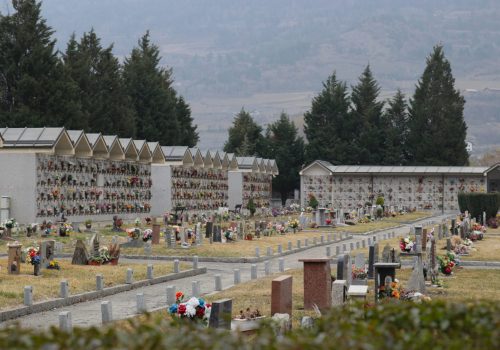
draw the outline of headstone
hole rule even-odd
[[[166,228],[165,233],[165,239],[167,248],[172,248],[175,244],[175,237],[172,237],[172,232],[170,228]]]
[[[454,235],[456,234],[456,219],[452,219],[451,222],[451,234]]]
[[[419,292],[425,295],[425,281],[423,267],[424,269],[422,258],[422,253],[417,253],[414,264],[413,270],[410,277],[406,288],[411,291]]]
[[[42,241],[40,250],[41,252],[40,256],[41,260],[41,267],[46,268],[53,259],[54,258],[55,246],[55,241],[53,240],[49,240],[47,241]]]
[[[391,262],[391,246],[388,244],[387,243],[384,247],[382,254],[382,262]]]
[[[154,244],[156,245],[160,243],[160,224],[154,223],[153,222],[152,229],[152,244]]]
[[[375,301],[378,301],[379,297],[379,293],[380,287],[384,285],[385,281],[388,276],[394,281],[396,274],[395,270],[400,268],[402,264],[396,263],[387,263],[381,262],[374,264],[374,276],[375,284],[374,291]]]
[[[431,282],[434,283],[436,282],[438,273],[437,265],[436,248],[436,243],[434,238],[435,237],[431,238],[431,244],[429,261],[430,273]]]
[[[221,226],[219,225],[215,225],[214,227],[213,242],[216,242],[221,243],[222,241]]]
[[[373,280],[374,276],[374,264],[379,262],[378,261],[379,251],[378,243],[376,241],[375,243],[369,246],[369,257],[368,274],[368,278]]]
[[[306,329],[312,328],[314,325],[314,320],[312,317],[308,316],[303,316],[301,320],[301,325],[300,323],[301,328]]]
[[[346,300],[347,285],[347,281],[336,279],[332,284],[332,306],[340,306],[344,304]]]
[[[203,240],[201,230],[201,224],[202,223],[198,222],[195,228],[196,242],[197,245],[202,245]]]
[[[365,267],[365,257],[363,253],[360,253],[355,256],[355,267],[359,269],[364,269]]]
[[[419,226],[415,226],[415,245],[416,249],[415,252],[417,253],[421,253],[422,251],[422,238],[423,240],[422,233],[422,226],[418,225]]]
[[[22,250],[21,252],[22,244],[18,243],[19,242],[15,242],[11,244],[7,244],[8,250],[8,269],[7,269],[9,274],[20,274],[21,262],[21,258]]]
[[[487,223],[486,218],[486,213],[487,212],[483,211],[482,218],[482,225],[486,227]]]
[[[209,221],[207,222],[206,223],[205,238],[209,238],[212,237],[213,229],[213,222]]]
[[[272,322],[274,326],[275,335],[279,337],[283,336],[291,330],[292,323],[291,322],[290,314],[282,313],[275,313],[272,317]]]
[[[314,304],[321,310],[330,308],[331,302],[331,289],[332,281],[330,265],[330,258],[315,258],[311,259],[300,259],[298,260],[304,263],[304,309],[312,309]]]
[[[231,329],[232,305],[232,299],[222,299],[213,302],[212,305],[209,321],[209,327],[214,328]]]
[[[98,233],[94,233],[96,234],[93,234],[91,239],[90,242],[90,252],[91,256],[95,257],[101,255],[99,254],[100,244],[100,236]]]
[[[80,239],[78,239],[76,243],[76,244],[72,260],[72,264],[75,265],[87,265],[88,263],[89,255],[86,248],[85,243]]]
[[[447,238],[446,242],[447,244],[447,250],[449,253],[452,249],[451,238]]]
[[[292,284],[293,278],[289,275],[284,275],[272,280],[271,305],[271,314],[273,315],[276,313],[286,313],[292,316]]]
[[[347,295],[350,301],[350,302],[354,302],[358,301],[366,304],[368,292],[368,286],[366,285],[351,285],[348,289]]]

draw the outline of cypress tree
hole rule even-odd
[[[384,156],[381,164],[392,165],[402,165],[406,164],[408,157],[407,143],[408,133],[408,118],[407,105],[404,94],[398,89],[395,95],[388,102],[388,107],[385,111],[382,124],[385,129],[385,135],[383,147],[384,149]]]
[[[257,155],[259,150],[263,145],[262,127],[255,122],[249,113],[242,108],[240,112],[235,117],[233,121],[233,126],[228,129],[228,139],[224,146],[224,151],[230,153],[234,153],[239,156],[248,156]]]
[[[372,73],[368,64],[360,77],[358,84],[352,88],[351,98],[352,102],[351,118],[358,127],[359,132],[356,138],[360,150],[352,153],[353,162],[359,164],[381,164],[384,156],[383,144],[385,135],[382,123],[382,112],[384,103],[377,101],[380,91],[380,87],[373,77]]]
[[[197,126],[193,124],[193,119],[191,115],[191,109],[182,96],[177,98],[176,107],[176,113],[179,126],[178,144],[186,146],[193,147],[197,144],[199,140],[199,136],[196,130]]]
[[[455,87],[455,80],[452,74],[450,62],[445,58],[442,45],[437,45],[427,59],[427,65],[418,83],[413,97],[410,103],[409,113],[410,117],[410,127],[408,140],[410,152],[410,157],[412,164],[421,165],[445,165],[460,166],[468,164],[468,155],[465,142],[467,127],[464,120],[463,113],[465,101],[463,97]]]
[[[353,142],[356,131],[356,126],[353,122],[348,113],[349,105],[349,99],[346,84],[337,80],[335,72],[323,83],[323,90],[313,99],[310,111],[304,113],[304,129],[308,143],[305,149],[305,156],[308,163],[318,159],[329,161],[333,163],[351,164],[352,160],[350,150],[354,147]]]

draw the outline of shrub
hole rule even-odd
[[[459,207],[461,212],[469,211],[472,217],[477,218],[482,218],[483,212],[486,212],[487,221],[490,218],[495,217],[500,207],[500,193],[468,193],[462,192],[458,194],[458,201]]]
[[[250,211],[250,215],[253,216],[254,216],[255,212],[256,212],[256,208],[255,204],[253,200],[253,198],[250,198],[247,205],[247,209]]]
[[[500,304],[493,302],[477,302],[469,304],[456,304],[441,302],[434,302],[419,304],[407,302],[397,302],[380,304],[366,308],[359,304],[341,309],[335,309],[318,320],[311,329],[296,329],[282,337],[276,337],[272,327],[264,326],[257,331],[255,336],[250,338],[234,332],[200,328],[194,323],[171,320],[164,312],[158,315],[148,315],[115,324],[84,329],[76,328],[69,334],[54,327],[47,331],[22,329],[17,324],[0,330],[0,349],[32,350],[41,349],[70,349],[74,350],[93,349],[107,350],[112,349],[132,350],[173,349],[270,349],[406,349],[500,349]]]
[[[309,201],[308,205],[311,207],[315,210],[316,210],[319,205],[319,203],[316,198],[313,194],[310,194]]]
[[[385,200],[384,202],[384,197],[380,196],[378,197],[377,197],[376,201],[376,205],[384,206]]]

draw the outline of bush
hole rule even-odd
[[[255,212],[256,212],[256,208],[255,204],[253,200],[253,198],[250,198],[247,205],[247,209],[250,211],[250,215],[253,216],[254,216]]]
[[[315,211],[319,205],[319,203],[314,195],[311,194],[310,196],[308,205],[314,209]]]
[[[473,218],[479,218],[481,222],[482,218],[483,212],[486,212],[486,217],[488,221],[489,218],[496,217],[497,212],[500,208],[500,193],[465,193],[463,192],[458,194],[458,200],[459,208],[462,213],[466,211],[470,213]]]
[[[377,197],[376,201],[376,205],[379,205],[383,207],[385,202],[384,199],[384,197],[380,196],[378,197]]]
[[[45,331],[23,329],[15,325],[0,330],[0,349],[32,350],[41,349],[70,349],[74,350],[93,349],[151,350],[156,349],[270,349],[389,349],[500,349],[500,304],[492,302],[479,302],[468,304],[455,304],[440,302],[417,304],[409,302],[379,304],[365,309],[361,305],[355,305],[341,309],[335,309],[318,320],[312,329],[297,329],[281,338],[276,336],[271,327],[262,326],[254,337],[243,336],[234,332],[200,328],[191,323],[175,323],[163,313],[153,316],[149,315],[114,324],[86,329],[75,328],[70,334],[55,328]]]

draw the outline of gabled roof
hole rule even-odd
[[[75,156],[80,157],[92,157],[93,154],[92,147],[84,131],[82,130],[67,130],[68,135],[71,141],[75,151]]]
[[[24,149],[28,148],[43,149],[52,149],[57,154],[71,155],[74,154],[73,146],[69,137],[66,131],[63,127],[57,127],[29,128],[4,128],[0,129],[0,132],[3,139],[3,147],[6,148]]]
[[[190,166],[194,164],[193,156],[188,146],[161,146],[162,151],[167,162],[180,162],[184,165]]]
[[[299,173],[301,176],[309,169],[314,166],[318,166],[322,168],[326,171],[331,175],[332,173],[329,168],[332,164],[326,161],[316,160],[302,169]]]
[[[198,148],[191,148],[189,149],[192,155],[195,168],[196,167],[204,167],[205,165],[205,156],[204,158],[201,152]]]
[[[103,137],[100,133],[87,133],[86,136],[92,148],[93,152],[93,157],[97,158],[101,158],[105,159],[109,157],[109,151],[107,146]]]
[[[279,169],[277,165],[277,163],[275,159],[270,159],[271,170],[273,175],[279,175]]]
[[[137,161],[138,159],[139,153],[132,139],[130,138],[119,138],[119,141],[124,151],[126,160]]]
[[[204,159],[204,167],[207,168],[213,168],[214,166],[213,161],[213,157],[210,151],[202,152],[200,149],[200,151],[203,156],[204,153],[203,161]]]
[[[109,158],[113,160],[124,160],[125,158],[125,152],[117,136],[115,135],[102,135],[103,139],[107,147],[109,154]]]
[[[236,158],[238,165],[238,169],[249,169],[255,172],[257,172],[260,170],[257,161],[256,157],[250,156],[246,157],[236,157]]]
[[[152,161],[152,153],[150,149],[149,148],[148,143],[144,140],[133,140],[133,142],[135,146],[139,153],[139,154],[138,158],[140,162],[144,162],[149,163]]]
[[[162,149],[159,143],[160,142],[148,142],[148,146],[152,154],[152,162],[155,163],[164,163],[165,161],[165,157],[163,153]]]
[[[226,153],[226,155],[229,161],[228,169],[231,170],[237,170],[238,168],[238,163],[237,158],[234,153]]]
[[[219,151],[215,150],[209,150],[210,153],[212,157],[213,168],[219,169],[222,168],[222,159],[219,153]]]

